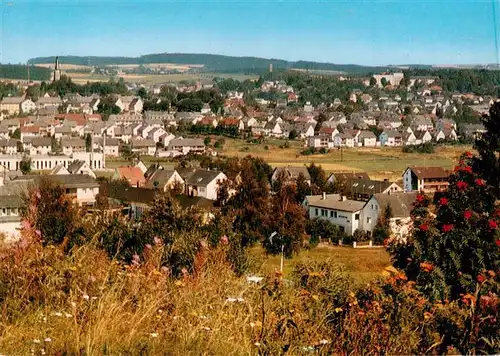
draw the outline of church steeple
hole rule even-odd
[[[59,59],[60,58],[56,57],[55,62],[55,64],[53,76],[53,81],[57,81],[60,80],[61,76],[61,72],[59,64]]]

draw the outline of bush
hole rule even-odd
[[[306,233],[310,235],[311,239],[314,241],[320,241],[320,239],[327,239],[333,242],[338,242],[338,240],[341,235],[340,229],[329,221],[325,219],[317,218],[316,219],[308,220],[306,224]]]
[[[417,145],[407,145],[403,146],[402,151],[405,153],[425,153],[427,154],[434,153],[434,149],[435,145],[430,142],[426,142],[428,143],[424,143]]]
[[[364,230],[360,229],[356,229],[352,237],[352,240],[356,242],[362,242],[370,240],[368,235]]]

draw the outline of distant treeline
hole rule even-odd
[[[25,65],[4,64],[0,64],[0,79],[13,79],[28,80],[28,73],[27,66]],[[47,68],[38,67],[30,66],[30,79],[38,81],[45,81],[50,79],[51,74],[51,70]]]
[[[378,72],[389,70],[391,67],[374,67],[346,64],[341,64],[323,63],[308,61],[300,61],[294,62],[278,59],[270,59],[254,57],[240,57],[206,54],[163,53],[161,54],[151,54],[138,57],[92,57],[64,56],[59,58],[62,64],[84,65],[88,65],[90,59],[91,65],[98,66],[130,64],[173,63],[179,64],[204,65],[203,71],[207,71],[249,73],[258,73],[269,70],[270,63],[274,69],[289,69],[294,68],[298,69],[338,71],[343,72],[365,74],[372,72]],[[56,57],[39,57],[30,59],[31,63],[39,64],[44,63],[53,63]]]

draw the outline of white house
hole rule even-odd
[[[77,160],[73,162],[67,167],[68,174],[85,174],[90,176],[95,179],[96,179],[96,174],[91,170],[89,166],[85,161]]]
[[[447,189],[448,183],[449,172],[441,167],[408,167],[403,174],[403,183],[404,191],[407,192],[415,191],[434,192]]]
[[[186,194],[189,196],[197,196],[205,198],[211,200],[217,200],[218,194],[218,189],[220,184],[228,178],[224,173],[217,171],[205,170],[201,169],[197,169],[187,177],[186,182]]]
[[[20,105],[21,111],[23,113],[31,113],[35,111],[36,109],[36,105],[33,101],[29,99],[26,99],[22,101]]]
[[[386,206],[390,206],[392,213],[392,217],[389,224],[391,234],[399,240],[403,240],[409,232],[412,225],[410,214],[413,208],[413,205],[416,199],[416,193],[395,192],[388,194],[382,194],[384,193],[374,194],[366,203],[362,211],[362,229],[371,235],[376,225],[380,215],[384,213]]]
[[[365,130],[363,130],[359,132],[358,139],[358,144],[359,146],[368,147],[375,147],[377,143],[377,138],[375,134],[371,131]]]
[[[157,188],[166,191],[173,189],[177,185],[183,188],[185,183],[184,179],[182,178],[176,170],[157,169],[147,180],[145,188],[153,189]]]
[[[333,224],[339,227],[339,229],[348,235],[352,235],[356,229],[361,228],[361,213],[364,206],[365,202],[350,200],[345,197],[338,194],[330,194],[328,195],[324,193],[323,195],[307,196],[306,197],[303,204],[307,210],[309,218],[313,219],[316,218],[325,219],[329,221]]]
[[[0,165],[0,236],[4,238],[6,242],[14,241],[20,238],[21,219],[20,210],[23,206],[23,202],[21,196],[23,185],[18,183],[4,182],[5,168]]]

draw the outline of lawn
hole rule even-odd
[[[318,247],[310,250],[304,250],[298,255],[290,259],[285,259],[284,264],[284,274],[286,278],[292,271],[295,263],[307,259],[312,259],[316,260],[325,259],[333,259],[343,266],[345,273],[351,277],[355,283],[367,283],[381,276],[385,268],[391,265],[390,258],[387,252],[382,248],[360,248],[356,249],[349,247],[342,247],[327,245],[319,245]],[[252,259],[255,272],[266,274],[275,270],[279,271],[280,267],[280,256],[267,256],[261,246],[250,249],[250,255]]]

